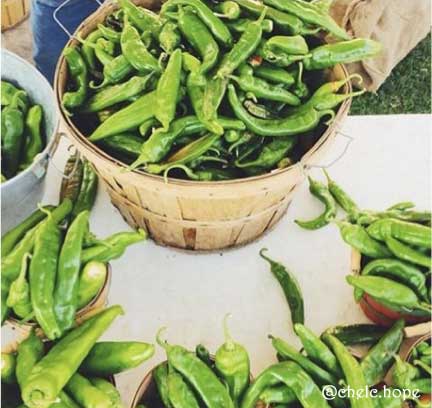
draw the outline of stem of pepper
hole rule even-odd
[[[224,333],[225,342],[224,347],[227,351],[233,351],[235,348],[235,344],[233,340],[229,331],[228,324],[228,320],[232,315],[229,313],[225,315],[223,323]]]
[[[156,337],[156,340],[157,344],[165,350],[168,351],[172,346],[168,344],[169,343],[165,340],[162,340],[161,336],[162,332],[166,331],[168,327],[164,326],[158,330]]]

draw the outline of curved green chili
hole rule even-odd
[[[235,404],[239,404],[242,396],[249,384],[250,374],[250,363],[249,356],[246,349],[241,345],[234,342],[229,332],[228,327],[227,319],[230,315],[227,315],[224,320],[224,328],[225,342],[217,351],[215,357],[215,365],[216,369],[227,385],[232,399]]]
[[[30,315],[33,309],[32,304],[30,298],[30,291],[29,284],[26,277],[27,273],[28,265],[28,259],[31,257],[30,254],[26,254],[23,258],[21,269],[20,273],[16,280],[13,281],[10,287],[9,292],[6,303],[7,307],[12,308],[16,316],[20,318],[24,318]]]
[[[264,252],[268,249],[264,248],[260,252],[260,256],[270,264],[272,274],[278,281],[283,291],[289,306],[291,313],[291,319],[293,324],[299,323],[304,324],[304,303],[302,293],[298,283],[294,276],[281,264],[274,261],[265,255]]]
[[[26,137],[24,148],[22,163],[20,167],[25,168],[31,165],[36,155],[42,151],[44,145],[43,138],[41,131],[42,122],[43,116],[43,111],[41,105],[35,105],[29,108],[25,121]]]
[[[43,342],[35,333],[32,328],[28,337],[18,345],[17,351],[16,368],[16,376],[18,384],[22,388],[24,385],[27,378],[30,374],[33,368],[36,364],[42,358],[44,354],[44,346]]]
[[[180,374],[171,369],[168,370],[167,383],[168,397],[171,404],[173,408],[199,408],[199,404],[194,394],[188,385]]]
[[[63,53],[64,56],[68,65],[69,73],[76,85],[76,91],[64,92],[62,99],[62,106],[67,110],[73,110],[82,105],[85,101],[87,96],[88,78],[88,70],[83,58],[77,48],[66,47]]]
[[[316,218],[312,220],[306,221],[294,220],[300,227],[313,230],[321,228],[327,225],[335,218],[337,211],[336,206],[336,202],[333,197],[326,185],[314,180],[310,177],[308,177],[310,186],[309,187],[311,194],[318,198],[325,206],[325,211],[321,215]]]

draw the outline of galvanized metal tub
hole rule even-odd
[[[21,58],[7,50],[1,49],[2,80],[6,80],[18,86],[27,92],[32,102],[42,106],[44,114],[43,128],[46,139],[45,149],[36,157],[32,165],[11,179],[1,184],[1,229],[2,235],[15,226],[31,213],[42,199],[45,185],[45,177],[49,160],[55,150],[58,140],[57,134],[59,122],[59,116],[52,88],[49,83],[37,69]]]

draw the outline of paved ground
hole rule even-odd
[[[8,30],[1,34],[2,40],[2,47],[6,48],[20,56],[28,61],[32,61],[32,36],[30,22],[29,18],[23,22],[16,27],[12,29]]]

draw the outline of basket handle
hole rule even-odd
[[[70,39],[75,37],[74,36],[66,27],[61,21],[59,17],[58,16],[59,12],[72,0],[65,0],[54,10],[53,15],[53,19],[66,34]],[[95,1],[101,6],[103,5],[103,1],[99,0],[93,0]]]
[[[341,135],[342,136],[346,139],[346,142],[344,148],[341,153],[332,160],[327,164],[322,165],[320,164],[305,164],[302,167],[304,170],[316,168],[319,169],[327,169],[331,167],[340,160],[342,159],[347,152],[351,144],[355,139],[351,136],[338,130],[336,133]]]
[[[75,148],[75,153],[77,154],[77,158],[71,171],[70,174],[66,175],[63,170],[62,170],[55,164],[54,157],[55,149],[52,149],[48,154],[48,159],[50,162],[52,166],[56,171],[58,173],[62,176],[63,179],[67,179],[67,180],[73,177],[73,176],[77,170],[80,159],[80,152]],[[58,138],[59,140],[64,137],[68,137],[67,136],[64,132],[60,132],[59,134],[58,132]],[[71,144],[67,148],[69,152],[70,150],[75,147]],[[60,142],[57,142],[57,146],[58,144]]]

